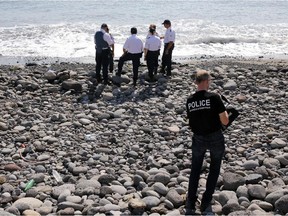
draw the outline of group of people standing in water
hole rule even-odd
[[[140,60],[144,54],[144,58],[147,62],[148,72],[150,81],[154,81],[158,70],[158,58],[160,54],[161,44],[162,44],[161,39],[163,39],[164,45],[164,49],[162,57],[162,63],[160,72],[166,74],[167,76],[171,76],[172,53],[174,48],[175,38],[175,31],[171,29],[171,24],[170,20],[164,20],[163,24],[166,29],[165,36],[160,37],[156,31],[156,25],[152,24],[149,27],[149,31],[144,45],[141,39],[137,35],[137,27],[132,27],[130,32],[131,36],[127,38],[123,46],[123,55],[119,59],[118,65],[118,69],[116,75],[120,77],[121,75],[123,66],[125,61],[132,60],[133,70],[133,85],[136,86],[138,78],[138,69],[140,65]],[[113,36],[109,33],[109,29],[107,24],[103,23],[100,30],[96,32],[94,36],[94,40],[96,52],[96,78],[98,83],[104,82],[105,86],[111,84],[108,78],[108,71],[113,72],[114,43],[115,43]],[[101,74],[101,68],[102,70],[102,77]]]

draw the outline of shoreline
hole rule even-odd
[[[252,57],[234,56],[213,56],[201,55],[199,56],[173,56],[172,60],[174,64],[186,64],[193,63],[195,64],[203,62],[220,61],[229,62],[241,62],[262,64],[263,63],[269,63],[273,64],[284,63],[288,62],[288,55],[286,58],[282,56],[283,57],[259,56]],[[9,65],[11,66],[16,65],[23,65],[35,64],[39,65],[52,64],[66,63],[77,64],[95,64],[95,61],[93,57],[66,58],[62,57],[40,57],[34,56],[36,57],[30,56],[4,56],[0,55],[0,66]],[[119,58],[114,58],[114,62],[118,62]],[[142,58],[140,63],[145,63],[144,59]],[[162,59],[160,54],[159,61]]]

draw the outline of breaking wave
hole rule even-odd
[[[261,42],[257,39],[247,39],[243,38],[227,37],[226,38],[220,37],[208,37],[204,38],[196,39],[195,44],[202,44],[200,43],[208,44],[212,44],[217,43],[221,44],[236,43],[257,43]]]

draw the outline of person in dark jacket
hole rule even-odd
[[[109,55],[111,52],[110,48],[114,43],[111,37],[107,32],[109,27],[105,23],[101,25],[101,29],[95,33],[94,38],[95,47],[96,51],[96,58],[95,56],[96,64],[96,78],[98,83],[102,82],[101,74],[100,73],[102,68],[104,84],[109,84],[108,75]]]
[[[202,165],[206,151],[210,150],[210,170],[207,178],[206,189],[202,197],[200,208],[201,212],[205,211],[210,205],[212,198],[220,172],[221,163],[225,148],[224,141],[224,137],[222,133],[222,124],[226,126],[229,122],[227,111],[219,94],[213,93],[208,91],[210,83],[211,77],[208,71],[202,70],[196,72],[196,79],[197,91],[188,98],[186,104],[187,116],[189,120],[189,125],[193,133],[192,142],[192,166],[189,181],[189,185],[186,203],[186,215],[194,214],[196,209],[195,204],[197,200],[197,191]]]

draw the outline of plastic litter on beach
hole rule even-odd
[[[55,170],[52,170],[52,174],[54,178],[55,178],[57,182],[62,182],[62,178],[59,173]]]
[[[24,190],[25,192],[31,188],[32,188],[35,183],[35,181],[36,180],[32,179],[26,184],[26,186]]]

